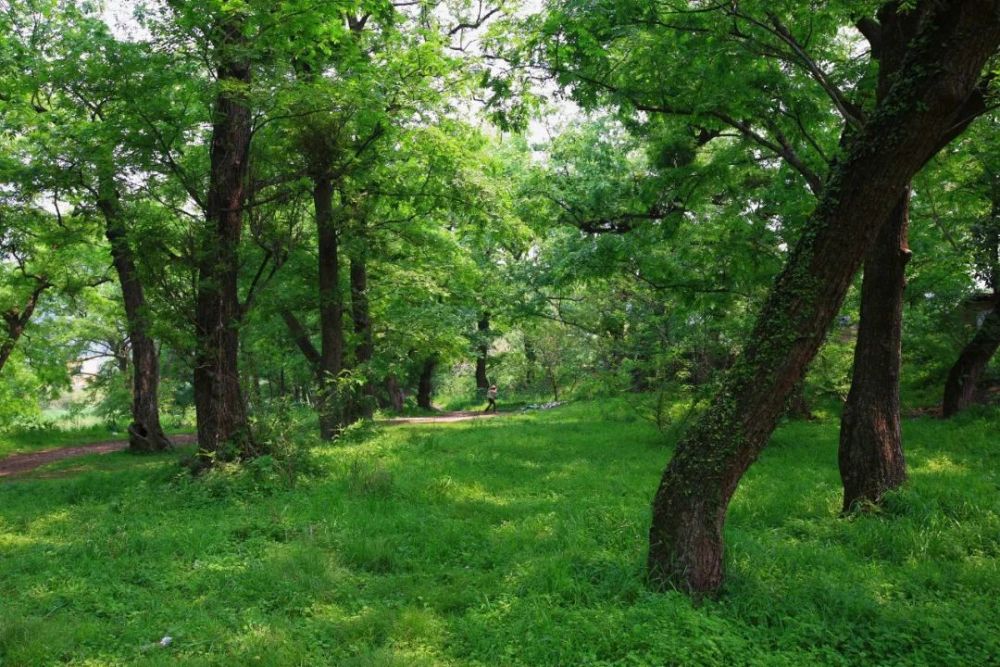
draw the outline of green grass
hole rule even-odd
[[[953,423],[921,419],[904,424],[912,482],[877,515],[840,519],[836,421],[785,424],[743,482],[733,502],[727,526],[727,586],[720,599],[694,604],[682,594],[649,592],[642,583],[649,501],[669,452],[654,431],[622,404],[587,404],[495,420],[383,429],[368,440],[315,449],[321,470],[288,488],[265,460],[242,472],[218,472],[196,481],[181,474],[173,456],[138,458],[124,453],[62,462],[39,477],[0,483],[0,664],[8,665],[256,665],[805,665],[982,665],[1000,662],[1000,458],[994,435],[997,413],[979,412]],[[174,638],[169,648],[154,645],[165,634]]]

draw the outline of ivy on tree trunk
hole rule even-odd
[[[859,266],[907,184],[940,145],[943,137],[961,120],[960,112],[979,82],[983,66],[1000,44],[1000,1],[956,0],[943,3],[922,2],[913,10],[921,15],[920,30],[910,45],[893,86],[862,130],[850,138],[843,159],[833,167],[820,201],[770,293],[743,354],[723,380],[722,387],[705,412],[678,444],[675,454],[665,470],[653,502],[647,567],[650,583],[656,587],[674,586],[693,592],[715,592],[723,583],[723,531],[728,504],[744,473],[764,448],[788,397],[820,347]]]

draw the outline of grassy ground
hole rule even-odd
[[[16,453],[23,453],[58,447],[117,439],[124,439],[128,437],[125,433],[110,431],[106,426],[96,424],[88,426],[80,427],[52,428],[43,430],[37,429],[0,433],[0,458]]]
[[[0,484],[0,664],[11,665],[77,664],[294,665],[741,665],[998,664],[1000,652],[1000,454],[995,441],[996,413],[973,414],[956,423],[918,419],[905,424],[912,483],[880,515],[840,519],[835,422],[784,425],[739,489],[728,520],[728,584],[721,598],[696,605],[678,593],[648,593],[641,580],[649,501],[669,451],[649,426],[618,405],[578,404],[555,410],[480,422],[388,428],[371,438],[315,451],[321,470],[290,488],[266,460],[241,473],[216,473],[195,482],[180,474],[173,457],[137,458],[124,453],[62,462],[43,477]]]
[[[36,429],[7,432],[0,433],[0,459],[12,454],[30,452],[60,447],[78,445],[111,440],[128,440],[127,432],[111,430],[105,425],[96,423],[88,426],[70,426],[49,428],[44,430]],[[194,429],[181,427],[176,429],[167,429],[168,434],[191,432]]]

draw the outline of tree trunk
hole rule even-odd
[[[843,511],[848,511],[858,503],[878,503],[885,493],[903,484],[907,476],[902,446],[899,389],[901,354],[902,315],[905,284],[905,269],[911,255],[908,245],[909,208],[910,190],[907,186],[865,258],[858,334],[855,347],[851,387],[842,413],[838,459],[844,492]],[[876,103],[881,103],[887,95],[902,63],[907,47],[919,28],[919,13],[901,11],[896,5],[885,5],[879,12],[879,30],[869,36],[873,56],[879,63]]]
[[[949,373],[945,386],[942,408],[942,415],[947,418],[952,417],[973,402],[979,378],[1000,346],[1000,293],[994,296],[999,303],[987,315],[971,341],[962,351]]]
[[[333,185],[331,177],[324,175],[315,176],[313,193],[318,239],[319,285],[319,301],[321,336],[320,361],[318,371],[318,409],[321,437],[325,440],[332,440],[343,425],[342,403],[337,390],[337,382],[343,367],[344,338],[343,333],[343,305],[340,287],[339,240],[333,214]]]
[[[23,308],[13,308],[1,314],[4,321],[6,330],[6,338],[0,345],[0,372],[8,360],[25,328],[36,308],[39,299],[43,291],[52,285],[43,280],[37,282],[35,288],[29,296]]]
[[[168,450],[173,446],[161,428],[158,407],[159,361],[155,343],[149,335],[149,322],[144,292],[128,239],[118,195],[111,180],[105,177],[100,185],[101,196],[97,202],[105,221],[105,233],[110,245],[113,262],[121,288],[132,355],[132,422],[128,428],[130,450],[137,453],[146,453]]]
[[[373,418],[374,400],[374,386],[371,380],[371,371],[368,365],[373,356],[373,339],[367,289],[368,276],[366,258],[361,254],[357,254],[350,259],[351,308],[354,332],[357,339],[355,350],[355,363],[365,375],[365,381],[355,411],[356,415],[366,419]]]
[[[250,65],[241,53],[245,41],[240,18],[228,18],[220,25],[221,43],[215,46],[222,55],[217,73],[220,88],[215,101],[206,217],[208,225],[199,250],[195,327],[197,345],[194,385],[201,466],[210,465],[213,459],[229,460],[251,458],[258,453],[248,426],[238,371],[239,330],[243,314],[238,293],[239,247],[242,230],[251,135],[251,114],[245,94],[251,79]]]
[[[803,420],[809,420],[813,419],[809,404],[805,395],[805,381],[799,383],[792,391],[786,404],[786,416],[792,419]]]
[[[901,440],[899,382],[901,359],[901,335],[905,268],[911,254],[907,242],[909,211],[909,188],[906,188],[877,237],[865,259],[861,298],[861,313],[854,357],[852,384],[842,413],[838,459],[844,489],[843,510],[848,511],[858,503],[878,503],[885,493],[902,485],[907,476]]]
[[[390,405],[395,412],[402,412],[404,405],[404,394],[395,375],[389,375],[386,379],[386,390],[389,396]]]
[[[650,583],[657,587],[676,586],[695,593],[717,591],[723,580],[723,530],[728,504],[743,474],[764,448],[789,395],[818,350],[860,264],[910,180],[940,145],[942,138],[960,119],[961,110],[979,81],[984,63],[1000,42],[1000,0],[923,3],[912,11],[930,14],[921,23],[921,34],[913,41],[895,84],[863,129],[850,139],[843,159],[831,169],[822,198],[771,291],[743,354],[723,379],[722,387],[708,408],[678,444],[653,501],[648,568]]]
[[[432,356],[425,361],[422,367],[418,382],[417,405],[421,408],[432,411],[433,407],[431,401],[433,389],[432,383],[434,372],[438,363],[436,357]]]
[[[477,347],[479,353],[476,359],[476,363],[475,376],[477,389],[484,391],[489,388],[489,382],[487,374],[487,363],[489,347],[488,335],[490,322],[489,317],[489,313],[484,312],[481,318],[478,322],[479,342]]]

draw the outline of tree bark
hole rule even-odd
[[[907,476],[902,446],[899,390],[903,301],[905,285],[905,269],[911,255],[908,245],[909,206],[910,190],[907,186],[865,258],[858,335],[855,348],[851,387],[842,413],[838,459],[844,491],[843,508],[845,512],[860,503],[878,503],[886,492],[903,484]],[[876,31],[868,33],[873,55],[879,63],[876,103],[884,101],[901,66],[908,46],[919,28],[920,14],[903,11],[895,4],[887,4],[879,11]]]
[[[675,586],[691,592],[713,592],[723,581],[723,530],[728,504],[743,474],[762,451],[790,394],[819,348],[856,271],[909,181],[940,145],[941,139],[960,119],[957,114],[978,84],[984,63],[1000,43],[1000,0],[927,1],[912,10],[924,14],[917,39],[913,40],[894,86],[863,129],[849,140],[843,159],[831,169],[821,200],[770,293],[742,356],[724,377],[721,389],[705,412],[679,442],[654,498],[647,569],[651,585],[659,587]]]
[[[250,64],[243,53],[246,48],[242,19],[229,17],[220,24],[220,42],[215,47],[221,55],[217,73],[220,88],[215,99],[206,215],[207,227],[199,250],[195,326],[197,346],[194,387],[201,466],[211,465],[213,460],[247,459],[258,454],[246,417],[246,409],[239,379],[238,354],[242,310],[238,294],[239,246],[242,232],[251,135],[251,118],[246,92],[251,80]]]
[[[319,382],[317,399],[321,437],[325,440],[331,440],[336,436],[343,424],[343,405],[337,390],[337,382],[343,367],[344,336],[343,331],[343,303],[340,286],[339,240],[333,213],[333,183],[330,175],[322,174],[314,177],[313,195],[318,236],[319,301],[321,336],[320,361],[317,375]]]
[[[130,450],[137,453],[145,453],[169,450],[173,446],[161,428],[158,408],[159,360],[155,344],[149,333],[149,321],[145,296],[128,238],[118,195],[109,178],[100,184],[100,196],[97,202],[105,221],[105,233],[110,245],[113,263],[119,278],[132,354],[132,422],[128,428]]]
[[[402,412],[404,405],[404,395],[396,375],[390,374],[386,379],[386,390],[389,396],[389,403],[393,410],[397,412]]]
[[[901,439],[899,381],[901,362],[901,337],[905,268],[911,254],[907,242],[909,211],[909,188],[906,188],[877,237],[865,260],[861,297],[861,313],[855,351],[852,384],[842,413],[838,461],[844,490],[843,508],[845,512],[860,503],[878,503],[885,493],[902,485],[906,479],[906,468]]]
[[[431,401],[433,390],[433,376],[438,362],[436,357],[432,356],[426,360],[422,366],[418,382],[417,404],[421,409],[432,410],[433,408]]]
[[[970,405],[974,400],[979,378],[1000,346],[1000,294],[996,294],[995,298],[998,304],[988,314],[972,339],[961,352],[956,362],[951,368],[946,381],[942,407],[942,413],[945,418],[950,418]]]
[[[476,362],[475,376],[477,389],[485,391],[489,386],[489,382],[487,372],[487,365],[489,346],[488,335],[490,323],[489,313],[484,312],[481,318],[478,322],[479,342],[477,347],[478,351]]]
[[[6,330],[6,338],[0,345],[0,372],[8,360],[25,328],[36,308],[42,293],[51,286],[46,280],[36,280],[36,285],[27,299],[23,308],[13,308],[1,314],[4,321]]]
[[[373,418],[374,402],[374,386],[371,380],[371,371],[368,365],[373,356],[374,347],[368,296],[368,274],[366,256],[357,252],[350,260],[351,309],[354,332],[357,340],[355,348],[355,362],[365,375],[365,382],[353,413],[362,418],[369,419]]]
[[[314,370],[317,369],[320,363],[321,356],[319,352],[315,347],[309,337],[308,333],[303,326],[291,311],[287,309],[283,309],[280,314],[291,334],[293,341],[303,354],[310,365]],[[281,396],[285,395],[284,378],[284,370],[282,366],[281,371]]]

